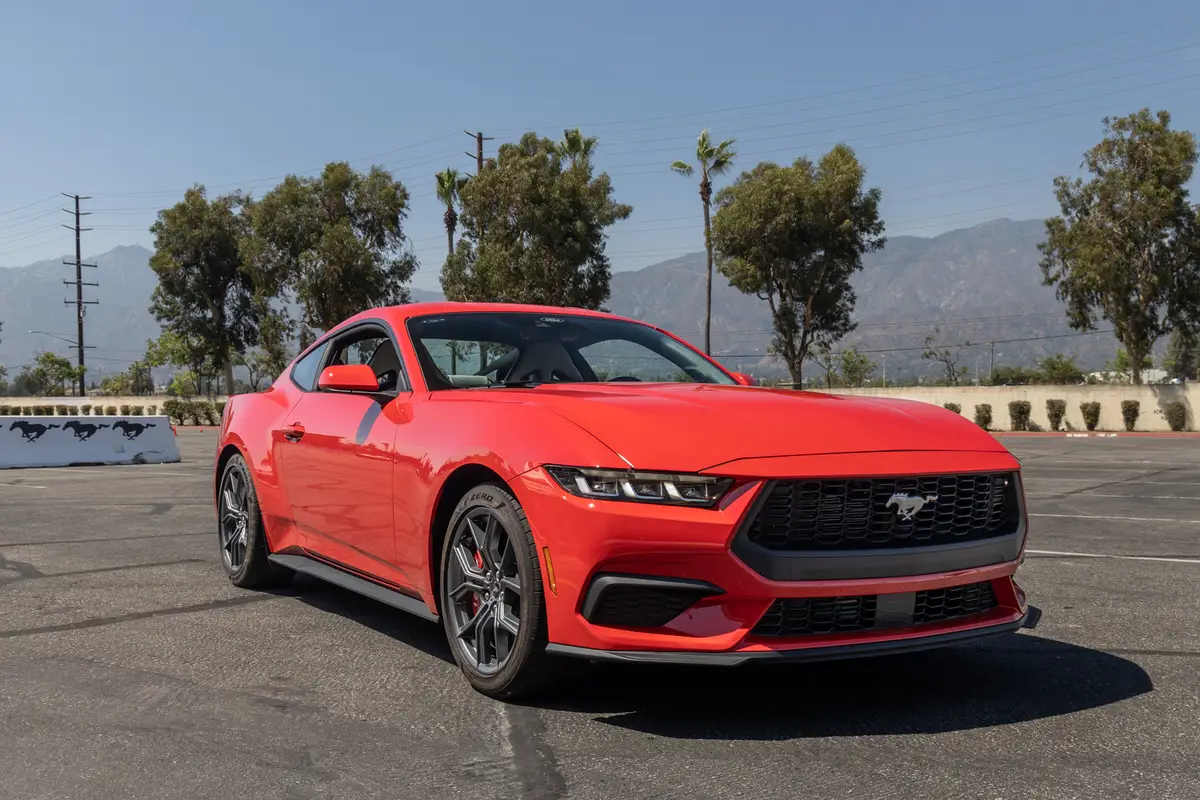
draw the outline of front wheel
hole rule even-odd
[[[525,514],[514,496],[501,484],[487,483],[474,488],[460,500],[451,518],[441,557],[440,605],[444,625],[454,658],[474,689],[497,699],[509,699],[539,690],[547,684],[546,627],[545,601],[536,548]]]

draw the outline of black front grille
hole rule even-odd
[[[1011,473],[914,477],[780,481],[773,483],[745,533],[751,542],[772,550],[846,550],[930,545],[982,539],[1014,533],[1019,521],[1016,481]]]
[[[997,607],[997,601],[990,581],[940,589],[909,593],[818,598],[786,598],[776,600],[753,629],[752,635],[771,637],[857,632],[949,621],[983,613]]]
[[[913,618],[914,624],[930,623],[949,620],[984,612],[996,607],[997,603],[990,581],[916,593]]]

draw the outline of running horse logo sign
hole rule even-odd
[[[51,429],[59,428],[62,426],[55,424],[46,424],[34,423],[23,420],[17,420],[10,425],[9,430],[19,430],[24,440],[28,442],[35,442]]]
[[[146,429],[155,427],[157,423],[136,423],[123,420],[119,420],[113,424],[113,430],[120,430],[127,440],[133,440],[139,437]]]

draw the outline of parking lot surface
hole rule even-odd
[[[1039,629],[947,650],[855,662],[737,670],[586,666],[563,660],[575,682],[534,705],[502,705],[471,691],[452,662],[439,627],[309,579],[273,595],[241,591],[228,584],[219,563],[210,497],[213,432],[180,431],[181,465],[0,471],[0,798],[459,798],[1156,798],[1200,798],[1200,444],[1194,439],[1005,438],[1023,463],[1031,513],[1030,553],[1018,579],[1045,615]]]

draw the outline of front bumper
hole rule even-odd
[[[738,664],[750,661],[795,661],[845,658],[932,648],[1027,627],[1037,616],[1012,578],[1021,562],[1024,534],[1006,550],[975,548],[976,561],[947,561],[946,548],[906,553],[900,569],[864,570],[865,574],[829,579],[779,579],[760,564],[753,567],[736,552],[735,537],[761,497],[762,482],[750,480],[736,486],[716,510],[585,499],[566,494],[539,468],[516,477],[510,484],[527,513],[541,561],[547,609],[549,652],[600,660]],[[969,585],[988,586],[995,602],[980,613],[910,625],[902,619],[850,631],[768,636],[754,630],[775,602],[798,598],[842,599],[871,596],[883,607],[896,604],[890,601]],[[695,592],[679,612],[636,620],[597,611],[597,588],[612,576],[655,584],[679,584]],[[947,569],[946,563],[972,565]]]

